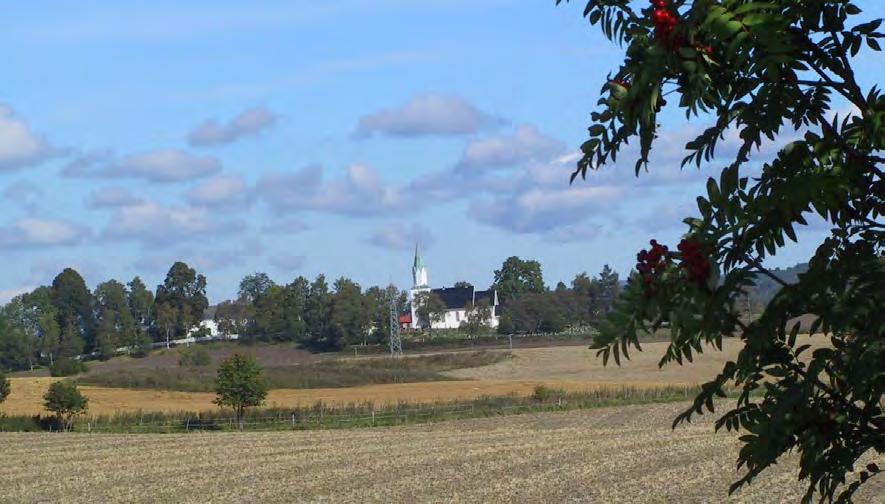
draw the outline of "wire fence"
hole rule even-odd
[[[291,430],[311,430],[399,425],[536,412],[560,411],[598,407],[684,400],[694,397],[698,387],[684,386],[670,386],[646,388],[625,387],[610,387],[581,392],[570,392],[538,386],[532,396],[487,396],[468,401],[425,403],[404,403],[380,405],[369,403],[342,405],[330,405],[320,402],[313,405],[288,408],[257,409],[247,413],[241,422],[228,411],[219,410],[200,413],[137,413],[81,418],[76,422],[75,431],[95,433],[111,432],[120,433],[162,433],[247,430],[252,431]],[[20,425],[6,424],[0,420],[0,430],[23,430]]]

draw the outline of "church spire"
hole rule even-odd
[[[420,254],[418,244],[416,242],[413,266],[413,284],[414,288],[426,288],[428,285],[428,278],[427,271],[423,259]]]

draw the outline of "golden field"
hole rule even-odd
[[[671,431],[669,422],[685,404],[659,404],[555,413],[531,414],[389,428],[297,432],[201,433],[166,435],[137,435],[22,433],[0,433],[0,467],[4,467],[0,502],[490,502],[652,502],[669,503],[754,502],[762,503],[797,502],[805,487],[796,481],[795,461],[788,458],[767,471],[741,493],[727,498],[727,489],[738,473],[733,468],[738,445],[735,435],[714,433],[708,419]],[[880,477],[868,483],[856,497],[858,503],[884,502],[885,484]]]
[[[710,379],[719,371],[726,360],[736,358],[739,342],[735,339],[726,339],[722,351],[710,351],[695,358],[695,362],[682,366],[672,365],[659,370],[657,364],[666,347],[665,342],[643,344],[644,351],[631,353],[632,360],[622,362],[620,368],[611,362],[605,368],[592,350],[584,346],[567,346],[521,349],[514,350],[512,359],[488,366],[446,372],[455,380],[449,381],[371,385],[342,388],[298,389],[280,389],[270,391],[266,405],[283,407],[313,404],[321,400],[329,404],[419,402],[466,400],[486,395],[531,394],[537,384],[572,391],[591,390],[599,387],[624,386],[647,388],[671,385],[694,385]],[[139,411],[203,411],[213,409],[213,394],[154,390],[137,390],[82,386],[81,390],[90,399],[89,414],[93,415]],[[54,378],[42,377],[12,378],[12,394],[0,407],[0,411],[10,414],[36,414],[42,412],[42,396]],[[820,339],[800,336],[801,342],[819,346]]]

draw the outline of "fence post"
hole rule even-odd
[[[189,416],[186,420],[186,432],[189,432],[189,428],[190,422]]]
[[[375,411],[373,407],[371,414],[372,412],[372,426],[375,426]]]
[[[292,427],[294,428],[296,425],[296,417],[295,413],[292,413],[291,417]]]

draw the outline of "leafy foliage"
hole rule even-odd
[[[885,146],[885,99],[877,87],[864,91],[857,82],[850,60],[865,46],[879,52],[881,18],[860,24],[853,19],[861,10],[848,0],[787,0],[774,3],[743,0],[655,1],[646,9],[636,10],[626,0],[590,0],[583,13],[612,40],[626,46],[626,60],[606,85],[573,179],[612,160],[630,139],[638,138],[640,150],[635,173],[648,168],[648,158],[658,129],[657,114],[667,103],[663,96],[675,93],[686,116],[712,115],[715,123],[688,144],[684,165],[711,161],[726,131],[737,130],[741,141],[734,161],[707,182],[707,195],[697,198],[701,219],[686,219],[689,229],[678,251],[655,249],[641,252],[638,267],[595,343],[604,359],[626,357],[630,347],[639,348],[638,332],[670,324],[672,341],[660,364],[689,362],[707,346],[721,347],[723,335],[737,334],[744,345],[736,361],[728,362],[718,376],[704,386],[691,408],[676,419],[679,423],[713,407],[727,382],[743,389],[736,406],[721,417],[716,427],[744,431],[737,465],[746,470],[731,491],[747,483],[789,451],[799,451],[800,478],[809,480],[805,500],[848,500],[861,483],[881,470],[873,463],[860,471],[858,482],[845,479],[863,453],[885,451],[885,418],[881,409],[885,374],[885,312],[880,305],[885,286],[883,250],[885,177],[881,168]],[[832,228],[794,284],[786,283],[762,264],[796,235],[796,226],[806,225],[809,212],[827,221]],[[735,315],[734,303],[762,275],[782,286],[765,307],[761,317],[746,324]],[[781,149],[753,178],[745,172],[752,152],[775,139],[785,127],[799,132],[799,138]],[[808,346],[796,347],[798,325],[788,326],[787,321],[804,313],[818,316],[812,332],[821,332],[829,344],[807,355]],[[832,111],[834,98],[851,109]],[[676,21],[662,29],[664,17]]]
[[[87,371],[88,369],[85,363],[75,358],[65,358],[56,360],[49,368],[50,375],[54,377],[62,377],[73,376]]]
[[[263,403],[267,395],[267,386],[262,376],[262,369],[254,357],[240,353],[236,353],[224,360],[218,370],[216,384],[216,398],[213,402],[220,406],[227,406],[234,409],[239,426],[243,428],[243,419],[246,408],[258,406]]]
[[[76,385],[72,382],[66,380],[52,383],[44,396],[44,408],[49,411],[55,414],[59,424],[66,430],[70,430],[76,416],[85,412],[88,406],[88,399],[82,395]]]
[[[185,347],[179,350],[179,365],[182,367],[201,367],[211,365],[211,358],[207,350],[203,347],[196,345],[193,346]]]
[[[0,403],[5,401],[9,395],[11,390],[11,386],[10,382],[4,374],[0,371]]]

